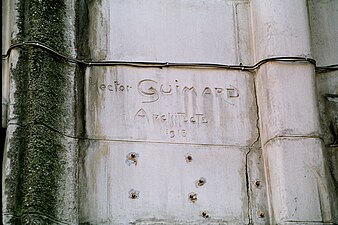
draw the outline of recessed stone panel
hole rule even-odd
[[[145,0],[133,1],[129,0],[121,1],[101,0],[103,1],[92,1],[88,3],[90,10],[90,23],[92,31],[89,36],[89,41],[91,44],[91,49],[92,57],[96,59],[132,60],[135,61],[143,60],[150,61],[191,61],[221,63],[239,63],[237,54],[238,46],[237,22],[242,24],[242,18],[248,16],[250,11],[246,10],[237,19],[236,3],[247,3],[247,1],[237,1],[221,0],[205,1],[187,0],[183,1],[179,0]],[[251,42],[246,39],[246,43]],[[249,24],[251,24],[247,21],[243,21]]]
[[[252,74],[235,71],[192,69],[159,69],[119,67],[113,68],[92,68],[87,71],[86,80],[86,123],[87,133],[90,138],[116,140],[144,140],[156,142],[166,142],[249,146],[257,137],[256,121],[256,106],[253,87],[253,79]]]
[[[81,191],[84,197],[81,202],[81,220],[93,224],[128,224],[132,222],[147,222],[151,224],[157,221],[161,221],[165,224],[175,224],[181,222],[199,224],[218,222],[217,224],[224,224],[228,221],[239,224],[247,224],[248,203],[247,198],[245,167],[247,148],[210,146],[179,144],[166,144],[150,143],[103,141],[89,141],[88,149],[83,164],[81,179],[83,183]],[[130,163],[131,154],[135,155],[134,163]],[[189,155],[191,160],[186,160]]]
[[[87,67],[85,81],[85,104],[86,144],[81,156],[80,183],[80,222],[94,224],[249,224],[249,215],[247,180],[247,155],[249,148],[258,138],[257,121],[257,111],[253,74],[245,71],[214,69],[165,67],[161,68],[121,66]],[[91,59],[99,60],[155,61],[170,62],[200,62],[230,64],[251,64],[249,6],[248,1],[241,0],[233,1],[224,0],[209,1],[181,0],[165,1],[160,0],[120,1],[101,0],[88,2],[91,31],[89,37]]]

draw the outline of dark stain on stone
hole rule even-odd
[[[60,162],[60,155],[66,151],[65,147],[61,142],[63,138],[52,130],[40,124],[45,124],[57,130],[64,130],[72,118],[67,107],[67,91],[71,86],[70,80],[66,74],[67,64],[62,60],[39,49],[26,47],[20,50],[20,55],[16,68],[10,70],[16,85],[14,111],[17,116],[20,126],[16,128],[9,142],[8,160],[10,160],[10,174],[6,177],[5,184],[7,198],[7,214],[13,215],[8,222],[12,224],[48,224],[49,218],[56,218],[58,184],[63,166]],[[64,0],[37,1],[26,1],[20,0],[16,6],[18,11],[18,26],[19,32],[17,38],[13,43],[25,41],[37,41],[45,44],[61,52],[67,53],[67,47],[65,47],[65,16],[66,4]],[[31,211],[47,216],[42,217],[30,215]]]

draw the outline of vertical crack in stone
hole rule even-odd
[[[245,171],[246,175],[246,186],[247,190],[248,208],[248,214],[249,224],[253,224],[252,219],[252,209],[251,194],[252,192],[250,179],[249,172],[249,165],[248,167],[249,161],[249,156],[252,151],[252,150],[259,141],[260,139],[259,117],[259,107],[257,97],[256,83],[255,74],[251,74],[254,76],[253,83],[254,94],[256,109],[256,129],[258,134],[257,137],[249,147],[249,149],[247,153],[246,154]]]
[[[75,39],[75,43],[77,55],[77,59],[81,59],[82,60],[90,58],[91,52],[90,54],[90,49],[88,44],[89,24],[89,10],[87,0],[80,0],[76,2],[75,10],[76,14],[75,23],[76,28]],[[85,112],[86,114],[85,105],[85,92],[84,94],[85,81],[84,79],[86,71],[86,65],[77,64],[75,74],[76,78],[75,79],[75,97],[77,101],[77,113],[76,117],[78,121],[76,126],[77,130],[76,133],[81,137],[86,137],[86,132],[85,125],[86,127]]]
[[[246,154],[245,170],[246,176],[246,189],[247,193],[248,209],[248,215],[249,223],[247,224],[252,224],[251,209],[251,199],[250,192],[251,194],[250,185],[249,177],[248,160],[248,155],[250,154],[251,150],[251,148],[249,148],[249,150]]]
[[[86,177],[83,173],[85,166],[85,160],[86,151],[82,151],[88,148],[88,144],[86,136],[86,123],[85,116],[86,118],[85,101],[86,103],[85,94],[85,80],[86,66],[79,64],[76,66],[75,77],[75,86],[76,90],[75,94],[77,111],[76,119],[77,117],[77,129],[76,133],[80,137],[79,141],[78,154],[78,175],[77,179],[78,197],[77,202],[79,214],[79,224],[90,224],[86,221],[81,221],[83,214],[87,214],[82,211],[82,204],[87,204],[84,199],[86,199],[86,194],[84,190],[86,183]],[[88,41],[89,35],[89,18],[89,14],[90,16],[87,0],[77,0],[75,6],[75,25],[76,29],[75,34],[75,46],[77,54],[77,59],[90,59],[90,55],[91,55]]]

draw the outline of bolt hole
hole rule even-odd
[[[126,164],[130,166],[130,165],[134,164],[136,167],[138,159],[138,154],[134,152],[129,153],[126,157],[127,158],[126,160]]]
[[[205,211],[204,210],[201,214],[202,217],[206,219],[210,217],[209,216],[207,212]]]
[[[206,183],[206,179],[202,177],[200,179],[195,182],[195,184],[197,188],[202,186]]]
[[[139,193],[140,192],[133,189],[129,191],[129,198],[132,199],[136,199],[140,196],[138,195]]]
[[[257,188],[261,186],[261,182],[257,180],[257,181],[254,182],[254,183]]]
[[[257,214],[259,218],[264,218],[265,216],[264,212],[260,211],[258,211]]]
[[[185,158],[186,162],[191,162],[192,160],[192,156],[190,154],[186,154]]]
[[[193,203],[197,201],[197,194],[195,193],[190,193],[189,196],[189,200]]]

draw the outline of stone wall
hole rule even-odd
[[[338,197],[335,191],[338,187],[337,106],[338,82],[337,70],[319,68],[319,66],[337,64],[338,4],[333,0],[309,1],[245,0],[187,0],[93,1],[89,0],[69,1],[3,1],[3,53],[13,44],[32,41],[47,45],[64,56],[37,45],[13,48],[9,57],[2,60],[3,109],[2,126],[7,129],[3,168],[3,224],[331,224],[338,223]],[[299,58],[279,60],[271,59],[280,56]],[[246,67],[262,60],[262,64],[254,68]],[[200,63],[184,65],[179,63]]]

